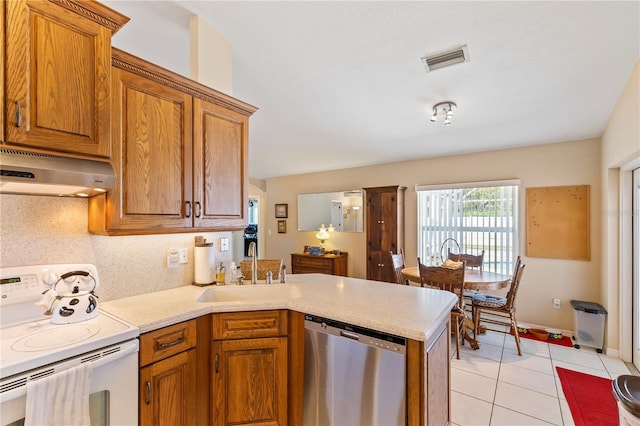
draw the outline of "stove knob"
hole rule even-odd
[[[43,276],[43,282],[47,285],[51,286],[55,284],[58,280],[58,276],[52,271],[46,271]]]

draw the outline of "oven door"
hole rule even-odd
[[[93,365],[90,388],[90,410],[92,426],[123,425],[138,425],[138,353],[139,341],[135,339],[95,351],[67,360],[62,361],[57,365],[64,364],[64,368],[69,368],[92,359]],[[51,366],[37,369],[21,375],[17,375],[2,381],[2,393],[0,393],[0,425],[5,426],[23,425],[25,416],[26,398],[26,381],[43,371],[49,370]]]

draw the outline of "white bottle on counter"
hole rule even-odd
[[[232,261],[230,265],[229,276],[229,283],[232,284],[236,284],[237,280],[236,278],[236,274],[237,270],[236,265],[234,261]]]

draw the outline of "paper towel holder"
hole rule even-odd
[[[207,256],[203,259],[198,256],[198,249],[213,250],[213,243],[211,242],[207,243],[205,239],[201,236],[195,236],[194,259],[194,280],[192,281],[192,285],[200,287],[208,286],[216,284],[214,279],[210,282],[206,282],[202,283],[196,282],[196,271],[198,268],[198,261],[209,261]],[[206,266],[211,267],[211,265],[209,264]],[[212,261],[213,264],[213,258]]]

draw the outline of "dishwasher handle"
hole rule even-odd
[[[351,340],[372,347],[406,355],[406,348],[407,340],[406,338],[370,329],[363,327],[309,314],[305,314],[305,331],[330,335]]]
[[[360,336],[354,333],[348,331],[342,330],[340,330],[340,336],[348,338],[354,340],[358,341],[360,340]]]

